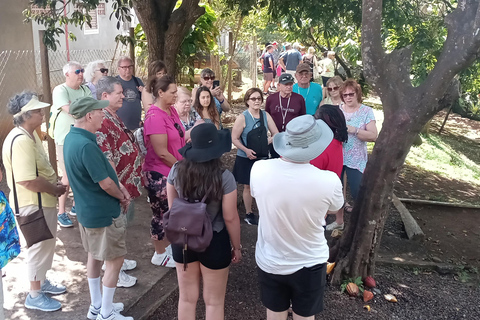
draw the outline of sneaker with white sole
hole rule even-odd
[[[41,310],[42,311],[50,312],[59,310],[62,306],[60,302],[47,296],[45,293],[41,292],[36,298],[32,298],[30,294],[28,294],[24,304],[27,309]]]
[[[159,254],[155,252],[151,260],[151,263],[158,266],[162,266],[170,268],[174,268],[176,267],[175,262],[173,259],[172,255],[167,252],[165,252],[161,254]]]
[[[132,260],[124,259],[123,266],[122,264],[121,270],[124,271],[129,271],[135,269],[137,265],[137,262],[134,260]],[[102,266],[102,270],[104,271],[106,270],[106,266],[105,261]]]
[[[70,211],[70,215],[72,216],[76,216],[77,215],[75,206],[72,206],[71,210]]]
[[[57,218],[58,220],[58,224],[62,227],[66,228],[71,227],[73,227],[73,223],[69,217],[68,217],[67,213],[63,212],[65,213],[59,214]]]
[[[41,287],[41,291],[44,293],[49,293],[53,295],[55,295],[62,294],[66,292],[66,287],[60,284],[58,284],[50,282],[50,280],[46,279],[42,285]]]
[[[120,271],[117,283],[117,287],[122,287],[127,288],[131,287],[135,285],[137,281],[137,278],[133,276],[127,274],[123,271]]]
[[[124,316],[117,312],[113,311],[112,312],[109,316],[105,318],[99,313],[96,318],[96,320],[134,320],[134,317]]]
[[[326,230],[328,231],[332,231],[336,229],[343,230],[344,228],[344,223],[340,224],[338,224],[335,220],[334,222],[326,226]]]
[[[93,320],[95,320],[100,313],[102,307],[96,308],[92,305],[90,305],[89,308],[89,310],[87,314],[87,318]],[[120,302],[118,303],[113,303],[113,311],[118,313],[124,310],[124,304]]]
[[[248,223],[246,224],[253,225],[258,225],[258,221],[254,213],[251,212],[246,214],[244,221]]]

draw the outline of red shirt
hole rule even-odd
[[[265,107],[265,111],[269,113],[276,125],[279,132],[284,132],[287,124],[290,121],[294,118],[301,115],[305,115],[306,113],[305,99],[299,94],[293,92],[289,98],[280,98],[280,93],[271,95],[267,98]]]
[[[316,158],[310,161],[311,164],[320,169],[335,172],[340,178],[343,167],[343,149],[342,142],[334,138],[332,141],[322,154]]]
[[[138,146],[133,142],[134,136],[126,127],[120,118],[115,114],[110,113],[105,107],[104,112],[105,116],[102,123],[102,127],[97,132],[97,143],[107,159],[115,164],[116,168],[116,172],[119,180],[125,187],[132,198],[140,197],[142,184],[141,174],[142,168],[142,159],[139,153]]]

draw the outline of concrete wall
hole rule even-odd
[[[23,23],[23,17],[22,12],[28,5],[29,0],[0,0],[1,4],[0,15],[0,25],[1,29],[0,38],[0,52],[6,50],[33,50],[33,36],[31,23]]]

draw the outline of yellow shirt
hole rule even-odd
[[[56,174],[51,166],[42,144],[36,132],[34,132],[34,141],[26,131],[22,128],[17,127],[12,129],[5,139],[2,151],[2,157],[8,186],[11,191],[9,197],[11,207],[15,212],[12,178],[12,164],[10,152],[13,138],[19,134],[23,134],[16,138],[13,144],[12,154],[13,162],[13,172],[15,177],[18,202],[19,208],[29,205],[38,205],[38,197],[37,193],[29,190],[19,184],[18,182],[36,180],[36,166],[38,169],[38,175],[44,178],[52,184],[56,184],[57,180]],[[43,207],[56,207],[57,198],[44,192],[42,194],[42,203]]]

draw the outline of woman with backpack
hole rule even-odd
[[[261,90],[257,88],[252,88],[246,91],[244,98],[245,103],[248,109],[239,115],[236,120],[232,129],[232,142],[237,148],[237,153],[233,173],[237,182],[244,185],[243,194],[243,200],[245,205],[246,215],[245,221],[251,225],[258,225],[257,219],[252,211],[252,205],[253,199],[250,192],[250,171],[255,161],[268,158],[268,146],[272,141],[273,136],[279,132],[271,116],[263,110],[261,108],[263,101],[263,95]],[[270,131],[271,137],[267,138],[267,131]]]
[[[206,307],[205,320],[224,319],[224,303],[230,263],[237,263],[241,260],[240,225],[237,208],[237,194],[235,181],[231,172],[225,169],[220,158],[222,154],[231,150],[231,138],[230,133],[227,129],[219,130],[212,124],[204,123],[194,127],[191,132],[191,141],[178,151],[184,158],[173,166],[168,177],[167,190],[170,220],[166,220],[167,236],[169,236],[168,226],[173,223],[174,208],[182,208],[176,205],[184,199],[188,201],[187,206],[195,206],[200,201],[205,202],[207,215],[212,224],[213,236],[207,248],[202,252],[194,251],[190,249],[184,250],[184,245],[172,243],[173,257],[176,263],[176,269],[179,287],[178,319],[187,320],[194,320],[196,315],[196,307],[200,289],[200,279],[203,284],[203,297]],[[187,209],[181,212],[183,221],[188,218],[192,224],[196,218],[187,214],[192,211]]]
[[[308,64],[310,67],[310,72],[312,72],[312,76],[310,80],[311,82],[314,81],[315,75],[316,77],[318,73],[317,68],[318,70],[318,63],[315,54],[315,50],[313,47],[309,47],[308,50],[308,51],[302,58],[303,62]]]

